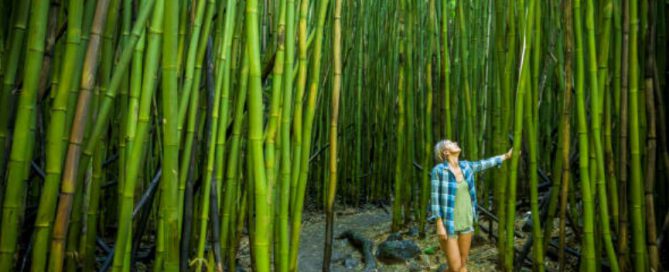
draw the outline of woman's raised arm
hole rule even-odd
[[[472,171],[477,172],[483,171],[492,167],[501,165],[503,161],[508,159],[511,158],[512,150],[509,150],[508,152],[501,155],[496,156],[486,159],[478,161],[472,162],[471,163]]]

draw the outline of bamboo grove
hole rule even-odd
[[[546,271],[545,260],[554,259],[563,270],[660,271],[667,268],[669,217],[669,157],[665,116],[669,2],[656,0],[407,0],[385,1],[359,0],[0,0],[0,141],[4,151],[0,157],[1,232],[0,237],[0,271],[137,271],[139,264],[156,271],[236,271],[241,241],[249,238],[253,271],[298,271],[300,237],[304,208],[326,212],[324,272],[330,269],[336,208],[392,204],[392,232],[417,224],[423,238],[433,235],[433,224],[428,222],[429,174],[434,163],[432,149],[438,139],[453,139],[463,146],[464,159],[477,160],[514,149],[510,163],[478,177],[477,189],[481,208],[493,212],[483,215],[476,230],[495,238],[500,270],[515,271],[528,264],[536,271]],[[528,211],[532,229],[525,246],[518,247],[517,226],[523,219],[520,211]],[[578,240],[574,251],[567,242],[568,235]]]

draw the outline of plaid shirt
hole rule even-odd
[[[431,208],[432,218],[442,218],[448,235],[455,235],[454,218],[454,210],[457,188],[457,182],[455,176],[448,167],[448,162],[444,162],[436,165],[431,172]],[[503,159],[503,155],[501,155],[475,162],[463,161],[458,162],[464,178],[468,185],[471,198],[474,218],[474,222],[477,222],[477,200],[474,174],[492,167],[501,165]]]

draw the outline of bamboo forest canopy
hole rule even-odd
[[[248,238],[253,271],[297,271],[304,209],[326,213],[324,272],[330,267],[335,209],[371,204],[391,207],[393,232],[417,225],[422,238],[434,236],[433,222],[429,222],[430,172],[435,163],[433,147],[441,138],[457,141],[463,148],[463,160],[479,160],[514,149],[510,163],[477,176],[476,190],[481,213],[478,230],[494,237],[499,270],[516,271],[527,264],[542,272],[550,259],[562,270],[660,271],[669,268],[669,241],[669,162],[666,108],[667,103],[669,2],[660,0],[63,0],[0,0],[0,194],[0,271],[136,271],[139,264],[161,271],[236,271],[241,241]],[[531,228],[524,246],[518,246],[515,232],[524,212],[530,213]]]

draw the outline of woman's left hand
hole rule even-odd
[[[508,152],[503,155],[504,156],[504,160],[507,160],[511,158],[512,156],[513,148],[511,148]]]

